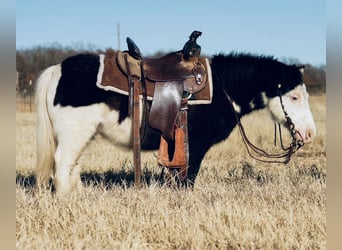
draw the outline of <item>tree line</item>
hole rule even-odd
[[[103,51],[90,45],[86,46],[82,45],[75,45],[71,47],[63,47],[57,44],[46,46],[38,46],[27,49],[21,49],[16,51],[17,88],[17,90],[20,95],[25,95],[29,91],[33,91],[35,86],[35,82],[42,70],[46,69],[49,66],[60,63],[63,60],[68,57],[82,52],[97,53],[103,53]],[[305,68],[304,81],[307,85],[310,93],[325,93],[326,87],[326,69],[325,65],[316,66],[309,64],[305,64]],[[284,58],[280,61],[290,64],[301,64],[296,58]],[[159,51],[153,56],[159,56],[165,53]]]

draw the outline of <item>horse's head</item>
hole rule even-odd
[[[306,143],[312,142],[316,134],[316,128],[309,105],[309,97],[302,79],[303,79],[304,67],[296,65],[288,65],[278,61],[272,57],[262,56],[258,56],[247,54],[233,53],[229,55],[220,55],[213,57],[212,62],[214,81],[221,83],[228,99],[232,99],[232,105],[236,105],[236,110],[240,116],[247,114],[253,111],[267,106],[274,120],[286,126],[294,137]]]
[[[288,127],[284,110],[288,116],[291,120],[295,127],[296,135],[298,139],[302,139],[304,143],[308,143],[312,142],[316,134],[316,128],[310,108],[309,103],[309,95],[307,92],[305,84],[300,84],[291,90],[269,99],[268,107],[274,120]],[[281,87],[281,85],[278,86]]]

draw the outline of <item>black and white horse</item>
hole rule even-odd
[[[38,158],[36,173],[39,185],[44,185],[53,177],[57,193],[64,193],[68,191],[73,187],[81,185],[80,175],[81,167],[77,162],[83,149],[95,134],[99,133],[117,145],[131,148],[132,128],[132,121],[128,114],[128,96],[100,89],[96,85],[100,64],[98,55],[88,54],[72,56],[59,64],[50,67],[43,72],[38,80],[36,89]],[[233,102],[234,109],[240,117],[258,109],[267,108],[276,122],[285,123],[285,116],[280,104],[279,92],[286,111],[293,122],[298,135],[307,143],[312,141],[316,133],[316,129],[309,105],[306,87],[302,80],[302,73],[296,65],[286,65],[271,57],[232,53],[228,55],[217,55],[212,58],[211,66],[213,83],[213,96],[211,104],[189,106],[188,120],[190,157],[189,161],[188,180],[194,182],[199,171],[201,162],[209,148],[215,144],[227,138],[237,123],[233,108],[224,92],[228,93]],[[142,146],[142,150],[153,150],[159,148],[160,132],[149,127],[147,133],[147,140]]]

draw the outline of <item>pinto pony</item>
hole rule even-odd
[[[81,167],[77,162],[84,148],[96,133],[100,133],[112,143],[126,147],[132,147],[132,120],[128,113],[128,96],[101,89],[96,86],[100,64],[98,54],[80,54],[66,59],[60,64],[49,67],[43,72],[38,80],[36,89],[38,158],[36,173],[38,186],[45,186],[52,176],[57,193],[66,193],[73,187],[82,185],[80,178]],[[189,163],[187,183],[194,183],[202,161],[207,151],[215,144],[227,138],[237,124],[236,116],[241,117],[258,109],[267,108],[276,122],[286,124],[284,109],[292,121],[296,134],[304,143],[312,142],[316,132],[316,128],[311,112],[308,101],[309,96],[302,80],[302,71],[295,65],[287,65],[271,57],[246,54],[232,53],[227,55],[221,54],[213,56],[211,63],[213,94],[211,104],[189,106],[188,115]],[[160,141],[160,131],[147,126],[145,142],[141,146],[142,150],[153,150],[158,149]]]

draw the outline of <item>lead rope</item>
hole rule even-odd
[[[282,153],[278,153],[274,154],[268,153],[264,150],[254,145],[248,138],[246,134],[243,126],[239,117],[234,108],[233,102],[228,94],[224,88],[223,90],[233,110],[241,136],[246,147],[248,154],[254,159],[262,162],[271,163],[283,163],[285,164],[289,162],[293,153],[297,151],[301,147],[304,145],[302,138],[299,141],[296,136],[295,126],[291,119],[288,115],[284,108],[284,107],[280,93],[278,95],[280,99],[281,106],[285,116],[286,121],[286,125],[290,132],[292,137],[292,141],[288,148],[281,147],[286,152]],[[277,160],[272,160],[262,159],[252,154],[252,151],[261,157],[272,159],[279,159]],[[278,89],[282,86],[279,84]]]

